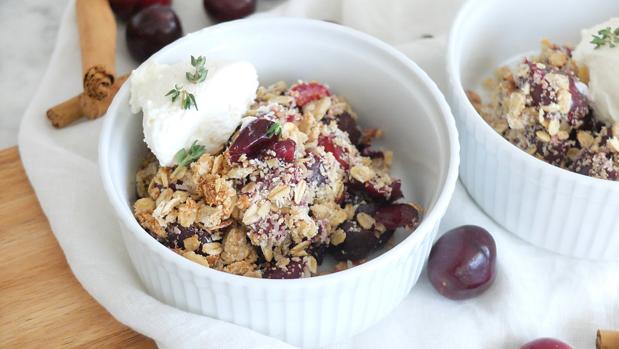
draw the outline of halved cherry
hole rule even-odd
[[[248,158],[252,158],[259,154],[259,152],[274,143],[277,137],[275,134],[269,134],[269,131],[274,124],[274,122],[266,119],[256,119],[250,123],[240,131],[238,136],[230,146],[228,150],[232,161],[238,161],[244,153]]]
[[[275,152],[277,158],[282,160],[286,162],[294,162],[295,158],[296,143],[290,139],[283,140],[277,141],[272,144],[270,148]]]
[[[297,106],[302,107],[308,103],[312,101],[320,99],[327,96],[331,95],[330,91],[323,85],[319,83],[314,82],[304,83],[299,83],[291,87],[288,92],[289,95],[294,97],[296,102]]]
[[[320,136],[317,144],[323,146],[325,151],[331,153],[344,169],[348,169],[349,165],[347,158],[346,153],[342,148],[334,144],[332,139],[326,136]]]
[[[352,144],[357,145],[360,143],[361,138],[362,134],[359,128],[355,119],[349,114],[349,113],[345,112],[339,115],[338,115],[336,120],[338,128],[343,131],[347,133]]]
[[[291,261],[284,267],[277,267],[279,266],[269,264],[263,272],[263,278],[274,279],[292,279],[301,278],[303,274],[304,263],[300,261]]]
[[[392,204],[381,206],[376,209],[374,217],[376,221],[381,223],[388,229],[396,229],[400,227],[407,228],[409,229],[414,227],[419,220],[419,212],[412,205],[401,203]]]

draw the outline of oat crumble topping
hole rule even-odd
[[[540,55],[535,57],[526,57],[516,68],[500,67],[494,77],[485,81],[484,86],[490,93],[490,102],[483,103],[479,94],[473,91],[466,91],[469,99],[481,116],[501,135],[515,145],[530,154],[553,165],[578,173],[601,179],[619,180],[619,123],[611,125],[597,120],[585,96],[588,80],[588,73],[586,67],[580,66],[572,59],[572,49],[567,46],[558,46],[544,39]]]
[[[371,252],[385,246],[397,228],[415,229],[421,220],[421,206],[395,202],[402,197],[400,181],[392,178],[389,173],[393,153],[371,149],[371,141],[383,134],[378,129],[362,130],[356,124],[357,116],[344,99],[334,95],[323,85],[316,82],[300,82],[289,87],[283,81],[267,87],[260,87],[241,128],[235,132],[222,152],[215,154],[205,154],[188,166],[161,167],[153,155],[149,154],[136,175],[136,190],[138,197],[133,206],[135,218],[155,239],[184,257],[207,267],[244,276],[271,278],[297,278],[318,275],[318,267],[327,253],[341,261],[335,272],[363,262]]]

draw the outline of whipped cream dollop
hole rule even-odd
[[[594,36],[601,30],[609,27],[613,30],[619,27],[619,18],[612,18],[612,19],[588,29],[582,30],[582,38],[573,53],[573,57],[576,61],[578,65],[584,66],[588,69],[589,77],[588,90],[587,95],[598,119],[610,123],[619,122],[619,45],[613,48],[609,45],[605,45],[599,48],[591,42]]]
[[[143,124],[144,140],[162,166],[175,166],[175,155],[180,149],[189,148],[194,141],[204,146],[207,153],[214,153],[220,150],[240,123],[242,117],[255,98],[258,85],[258,76],[255,68],[251,63],[240,61],[207,61],[205,66],[208,71],[206,79],[199,83],[191,83],[186,76],[186,72],[194,73],[195,69],[188,60],[170,65],[147,61],[132,73],[130,78],[131,88],[130,106],[133,113],[143,112]],[[197,108],[192,105],[189,109],[184,109],[180,97],[173,102],[170,96],[165,95],[177,85],[194,95]]]

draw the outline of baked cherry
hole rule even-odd
[[[142,10],[133,16],[127,24],[126,35],[126,39],[129,51],[132,57],[136,60],[140,62],[144,61],[154,53],[170,43],[181,37],[183,33],[181,24],[175,12],[169,6],[153,5]]]
[[[349,138],[352,144],[357,145],[359,144],[361,139],[362,133],[358,126],[356,120],[347,112],[345,112],[339,115],[338,115],[336,120],[338,128],[343,131],[348,133]]]
[[[584,119],[589,113],[589,106],[586,96],[578,90],[575,77],[567,74],[557,69],[546,67],[541,67],[537,64],[532,62],[525,61],[529,68],[529,73],[525,80],[520,82],[521,84],[525,82],[529,84],[532,101],[534,106],[546,106],[557,102],[557,98],[549,91],[548,84],[544,79],[550,73],[563,76],[569,80],[569,92],[571,96],[571,106],[567,116],[569,122],[573,124]]]
[[[291,261],[284,267],[277,267],[279,266],[269,264],[264,270],[262,274],[263,278],[274,279],[292,279],[301,278],[303,274],[303,270],[304,264],[300,261]]]
[[[378,185],[372,182],[360,183],[353,185],[355,189],[364,191],[367,196],[375,200],[383,201],[392,202],[399,199],[403,197],[403,194],[401,190],[401,180],[393,180],[390,184],[386,185]]]
[[[318,145],[323,146],[325,151],[332,154],[341,166],[346,170],[349,166],[349,165],[346,153],[342,148],[334,144],[333,140],[326,136],[321,136],[318,141]]]
[[[378,222],[382,224],[388,229],[396,229],[400,227],[411,229],[419,222],[419,212],[412,206],[408,204],[399,203],[397,204],[391,204],[378,207],[374,215],[374,219]]]
[[[366,258],[369,254],[378,245],[378,240],[374,231],[364,229],[355,221],[345,221],[340,227],[346,234],[346,239],[341,243],[339,245],[330,247],[330,252],[336,260],[342,261],[351,260],[358,260]]]
[[[285,139],[287,140],[282,140],[274,142],[270,147],[275,153],[277,158],[286,162],[294,162],[295,158],[296,143],[290,139]]]
[[[320,99],[327,96],[331,95],[330,91],[323,85],[319,83],[315,82],[311,82],[307,83],[303,82],[304,83],[299,83],[293,86],[289,89],[288,94],[294,97],[296,102],[296,106],[302,107],[312,101]]]
[[[228,21],[243,18],[255,12],[256,6],[256,0],[203,0],[203,4],[206,11],[209,16],[218,22]]]
[[[524,345],[519,349],[573,349],[570,345],[558,340],[549,338],[539,338]]]
[[[451,299],[464,299],[476,296],[488,289],[494,280],[496,264],[496,247],[494,239],[485,229],[477,226],[467,225],[450,230],[437,241],[432,248],[428,263],[428,271],[431,283],[440,294]]]
[[[166,230],[167,235],[165,239],[159,238],[160,241],[169,248],[174,249],[184,248],[184,240],[195,235],[198,239],[200,243],[200,247],[196,251],[196,253],[202,254],[202,245],[208,243],[213,242],[211,233],[203,229],[195,224],[188,227],[184,227],[178,223],[171,223],[167,225]]]
[[[274,122],[266,119],[255,119],[242,129],[239,133],[237,137],[230,146],[228,150],[232,161],[238,161],[244,153],[249,159],[259,155],[260,151],[269,147],[275,142],[277,136],[268,132],[274,124]]]
[[[383,151],[375,150],[374,150],[369,147],[363,147],[360,152],[362,156],[368,157],[372,159],[384,159],[385,155]]]

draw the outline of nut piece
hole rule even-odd
[[[310,240],[306,240],[294,246],[290,251],[291,255],[299,257],[307,255],[306,251],[305,250],[310,244]]]
[[[136,215],[142,213],[152,213],[155,208],[155,201],[150,198],[146,197],[148,198],[143,198],[139,199],[133,204],[134,212]]]
[[[592,135],[588,132],[584,131],[578,131],[577,134],[577,139],[580,144],[583,148],[589,148],[593,145],[594,141],[594,139]]]
[[[544,142],[550,142],[551,139],[549,134],[543,131],[537,131],[536,134],[537,138]]]
[[[346,233],[341,229],[337,229],[331,236],[331,244],[334,246],[336,246],[342,243],[346,238]]]
[[[226,262],[231,263],[236,261],[240,261],[246,258],[250,253],[250,247],[247,241],[245,233],[243,230],[237,227],[233,227],[226,235],[223,242],[223,251],[221,254],[222,259]]]
[[[182,254],[182,256],[192,261],[207,267],[209,267],[209,264],[207,259],[203,256],[196,253],[192,251],[188,251]]]
[[[611,150],[617,153],[619,153],[619,140],[617,137],[613,137],[607,141],[609,145]]]
[[[307,257],[307,265],[309,270],[312,274],[316,274],[317,272],[318,264],[316,260],[313,256],[311,256],[311,255]]]
[[[356,165],[351,168],[350,172],[352,177],[362,183],[364,183],[370,181],[375,175],[374,171],[370,168],[364,165]]]
[[[550,120],[550,121],[547,128],[548,132],[550,135],[551,136],[557,135],[560,129],[560,124],[559,120],[553,119],[554,120]]]
[[[217,242],[211,242],[213,243],[208,243],[204,244],[202,248],[202,252],[211,255],[218,255],[222,253],[223,249],[221,243]]]
[[[200,242],[196,234],[192,236],[183,240],[183,244],[185,249],[188,251],[195,251],[199,248]]]
[[[362,212],[358,213],[356,218],[358,223],[360,224],[362,228],[367,229],[371,229],[373,225],[374,227],[375,221],[375,219],[366,213],[365,212]]]

